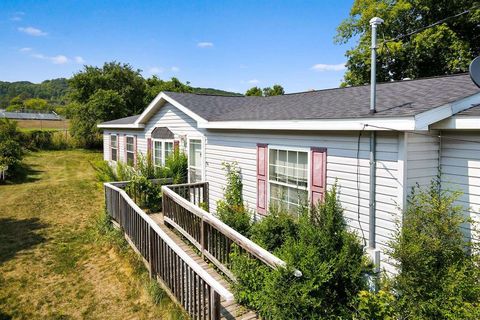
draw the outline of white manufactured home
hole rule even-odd
[[[349,87],[267,97],[220,96],[167,92],[160,93],[140,115],[104,122],[98,126],[104,130],[104,159],[110,161],[136,161],[136,153],[146,154],[150,150],[157,165],[162,165],[166,157],[177,147],[189,157],[189,182],[208,181],[210,186],[209,201],[211,211],[215,212],[216,201],[222,198],[225,184],[225,173],[222,168],[222,162],[237,162],[242,174],[244,199],[250,209],[260,216],[266,214],[270,204],[280,201],[293,210],[303,201],[315,201],[322,198],[323,192],[337,182],[340,192],[339,199],[343,205],[348,223],[362,237],[373,256],[380,261],[383,268],[392,271],[387,255],[383,253],[404,207],[411,188],[415,185],[426,186],[441,172],[442,187],[462,191],[461,203],[468,208],[465,213],[480,221],[480,91],[466,74],[377,84],[377,113],[371,114],[369,108],[370,86]]]

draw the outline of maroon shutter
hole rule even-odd
[[[268,146],[265,144],[257,144],[257,214],[266,214],[267,198],[267,169],[268,165],[267,161],[268,157],[267,158]]]
[[[117,150],[116,148],[117,156],[116,161],[119,162],[120,160],[120,135],[118,134],[116,135],[117,139]]]
[[[174,140],[174,152],[179,151],[179,140]]]
[[[312,204],[316,204],[320,201],[323,201],[324,196],[326,187],[326,172],[327,156],[327,152],[326,148],[312,148],[311,151],[311,193],[310,197]]]
[[[152,161],[153,157],[152,156],[152,140],[151,138],[147,138],[147,159],[148,161]]]
[[[134,140],[133,144],[134,142],[134,165],[138,164],[137,163],[137,135],[134,135],[133,140]]]

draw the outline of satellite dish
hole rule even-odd
[[[480,86],[480,56],[478,57],[476,57],[471,63],[469,69],[469,73],[472,80],[479,88]]]

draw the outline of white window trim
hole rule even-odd
[[[173,149],[173,152],[175,147],[174,140],[175,139],[160,139],[154,138],[152,139],[153,151],[153,158],[154,166],[158,167],[163,166],[165,166],[166,154],[165,142],[166,143],[172,143],[173,147],[172,151]],[[156,162],[155,151],[155,142],[160,142],[161,144],[161,152],[162,162],[161,164],[157,164]]]
[[[110,148],[110,161],[117,162],[119,161],[119,135],[117,134],[110,134],[110,144],[109,142]],[[112,137],[115,137],[116,139],[116,148],[113,148],[112,145]],[[114,149],[115,149],[116,155],[116,160],[113,160],[112,157],[113,152],[111,151]]]
[[[205,142],[205,137],[201,136],[197,136],[193,135],[195,136],[187,136],[187,155],[188,163],[187,167],[188,175],[188,182],[190,183],[191,179],[190,178],[190,168],[199,169],[200,169],[202,173],[202,177],[201,180],[205,182],[206,170],[205,147],[206,143]],[[201,144],[202,159],[201,160],[202,162],[200,167],[191,167],[190,164],[190,141],[192,140],[200,140]]]
[[[133,135],[126,135],[125,138],[124,149],[125,147],[125,163],[128,163],[128,153],[132,153],[135,160],[135,136]],[[133,142],[133,151],[128,151],[128,146],[127,148],[128,143],[127,142],[128,138],[132,138]]]
[[[307,191],[307,201],[310,202],[311,186],[311,148],[303,147],[296,147],[276,145],[268,145],[267,156],[267,169],[266,167],[267,173],[266,175],[267,177],[266,181],[267,185],[267,204],[266,208],[270,208],[270,149],[283,150],[288,151],[307,152],[307,188],[303,189]],[[292,186],[288,184],[275,181],[274,183],[285,186],[292,187]]]

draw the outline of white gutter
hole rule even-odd
[[[116,129],[141,129],[145,128],[145,125],[143,124],[138,124],[132,123],[134,124],[99,124],[98,123],[97,128],[111,129],[109,128]]]
[[[356,131],[365,129],[366,130],[384,130],[415,130],[415,122],[414,117],[390,118],[376,118],[344,119],[308,120],[283,120],[261,121],[218,121],[198,123],[198,128],[213,129],[247,129],[270,130],[314,130],[318,131],[331,130],[349,130]]]

